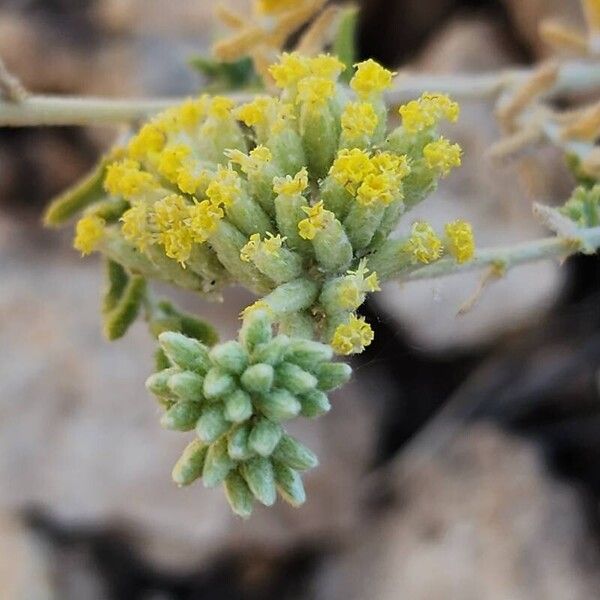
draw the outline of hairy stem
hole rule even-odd
[[[410,281],[442,277],[448,275],[467,272],[487,267],[496,268],[500,274],[509,268],[522,264],[547,259],[562,259],[579,252],[592,253],[600,249],[600,227],[577,230],[573,236],[567,237],[553,237],[502,247],[494,247],[480,250],[470,262],[461,264],[457,263],[453,258],[447,257],[429,265],[403,271],[390,278],[398,281]]]

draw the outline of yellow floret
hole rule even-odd
[[[294,86],[303,78],[309,74],[309,59],[295,52],[291,53],[283,53],[280,58],[279,62],[274,64],[269,67],[269,72],[273,78],[277,86],[281,88],[288,88]]]
[[[222,205],[226,207],[230,205],[234,200],[238,198],[242,190],[240,176],[232,169],[219,166],[216,177],[211,182],[208,186],[206,191],[206,195],[212,203],[216,206]]]
[[[298,228],[299,234],[303,239],[312,240],[318,231],[320,231],[333,221],[335,217],[334,213],[324,209],[322,200],[313,206],[302,207],[302,210],[307,214],[307,218],[302,220],[298,224]]]
[[[439,259],[443,251],[443,245],[441,240],[431,226],[422,220],[413,224],[411,235],[405,245],[403,250],[411,255],[415,261],[427,264]]]
[[[274,192],[281,195],[292,196],[300,194],[308,187],[308,171],[304,166],[293,178],[289,175],[282,177],[275,177],[273,180],[273,188]]]
[[[399,111],[404,129],[409,133],[416,133],[435,126],[443,117],[451,122],[455,122],[459,116],[459,105],[444,94],[425,93],[417,100],[413,100],[399,107]]]
[[[240,257],[242,261],[247,262],[252,262],[252,260],[258,250],[259,245],[261,241],[259,232],[251,235],[248,242],[241,248],[240,253]]]
[[[435,170],[442,176],[448,175],[453,168],[461,166],[461,158],[462,150],[458,144],[451,144],[445,137],[430,143],[425,146],[423,153],[426,165],[431,169]]]
[[[73,244],[75,249],[79,250],[82,255],[87,255],[94,251],[104,235],[104,231],[106,223],[104,220],[96,215],[88,215],[83,217],[77,222],[76,229],[76,233]]]
[[[146,123],[134,137],[130,141],[128,145],[128,152],[130,157],[136,160],[142,160],[149,155],[157,153],[163,149],[166,139],[164,132],[155,124],[151,123]]]
[[[444,118],[453,124],[458,120],[460,113],[460,109],[459,104],[451,99],[448,95],[439,93],[424,93],[422,96],[422,101],[428,105],[432,111],[435,111],[438,119]]]
[[[332,338],[331,345],[335,352],[342,355],[348,355],[362,352],[373,340],[374,334],[370,326],[363,317],[358,317],[353,314],[347,323],[342,324],[337,327]]]
[[[195,240],[192,232],[190,228],[185,226],[182,222],[164,231],[161,231],[158,235],[158,241],[164,248],[166,256],[178,261],[183,266],[185,266],[185,262],[189,259]]]
[[[364,136],[371,136],[377,127],[378,122],[378,118],[372,104],[368,102],[356,102],[352,103],[348,103],[344,109],[341,118],[341,124],[343,133],[347,138],[352,139],[358,138]]]
[[[124,160],[110,164],[107,168],[104,183],[105,190],[110,194],[116,196],[121,196],[128,200],[132,200],[146,192],[158,187],[158,181],[149,173],[141,170],[140,164],[136,161],[129,159]]]
[[[351,87],[361,99],[366,99],[374,94],[378,94],[390,87],[394,73],[386,69],[371,58],[355,65],[357,69],[350,83]]]
[[[154,237],[148,225],[148,209],[146,204],[142,202],[136,202],[123,214],[120,220],[122,221],[121,231],[125,239],[132,244],[138,249],[143,252],[153,243]]]
[[[364,180],[366,176],[374,171],[374,166],[371,162],[369,152],[355,148],[350,150],[346,149],[340,150],[330,169],[329,173],[337,183],[345,188],[352,194],[356,194],[357,189]]]
[[[247,127],[255,126],[266,122],[268,112],[274,104],[275,100],[272,98],[264,96],[259,96],[253,100],[238,107],[234,112],[236,118],[244,123]]]
[[[244,262],[252,262],[258,251],[262,250],[269,255],[276,256],[281,248],[286,238],[278,234],[274,236],[271,232],[267,232],[265,239],[261,241],[260,234],[256,233],[251,235],[248,242],[241,248],[240,257]]]
[[[377,172],[389,174],[394,176],[401,180],[407,176],[410,172],[410,167],[406,155],[398,155],[388,152],[379,152],[371,158],[371,163]]]
[[[447,248],[450,254],[460,263],[468,262],[473,258],[475,250],[475,242],[471,224],[462,220],[457,220],[446,224],[445,229],[447,244]]]
[[[258,145],[247,154],[246,154],[239,150],[235,149],[225,150],[224,154],[229,158],[232,163],[240,166],[242,171],[247,174],[254,171],[260,170],[264,165],[272,160],[272,155],[270,150],[266,146]]]
[[[240,314],[240,318],[244,319],[256,311],[261,310],[265,312],[269,315],[273,315],[273,311],[269,304],[264,300],[261,299],[248,306],[242,310]]]
[[[335,89],[335,83],[329,79],[321,77],[311,76],[303,79],[298,82],[298,101],[313,109],[317,109],[325,105],[328,100],[333,96]]]
[[[210,99],[211,100],[207,109],[209,116],[219,119],[224,119],[230,116],[235,103],[232,99],[224,96],[215,96]]]
[[[202,118],[206,116],[207,112],[208,96],[204,95],[197,99],[190,99],[185,101],[178,107],[177,118],[178,123],[185,129],[190,129],[198,125]]]
[[[209,200],[203,200],[202,202],[196,203],[189,208],[190,220],[190,227],[194,236],[194,240],[198,243],[205,242],[215,230],[219,222],[224,216],[223,210],[218,206]]]
[[[365,177],[357,191],[356,198],[359,203],[364,206],[371,206],[378,205],[387,206],[392,203],[399,192],[399,187],[395,178],[385,173],[371,173]]]
[[[190,156],[191,152],[190,148],[184,144],[174,144],[167,147],[161,152],[157,167],[160,174],[172,182],[175,183],[179,174],[183,161]]]
[[[267,232],[267,236],[262,242],[262,247],[266,253],[272,256],[276,256],[281,248],[286,238],[278,234],[274,236],[271,232]]]
[[[172,194],[157,201],[153,204],[153,208],[152,221],[157,228],[162,231],[166,231],[184,221],[188,216],[190,206],[182,196],[176,194]]]
[[[336,80],[346,67],[336,56],[328,54],[321,54],[316,57],[310,59],[309,68],[312,75],[329,79]]]

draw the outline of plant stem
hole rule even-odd
[[[429,265],[403,271],[390,278],[398,281],[411,281],[442,277],[448,275],[467,272],[487,267],[495,268],[501,273],[510,268],[522,264],[547,259],[562,259],[579,252],[592,253],[600,249],[600,227],[589,228],[577,230],[575,235],[571,237],[550,237],[508,246],[488,248],[478,251],[473,259],[466,263],[459,264],[452,257],[447,257]]]
[[[143,119],[181,101],[181,97],[145,99],[119,99],[69,96],[48,96],[32,95],[20,101],[0,100],[0,126],[85,125],[117,125]],[[396,78],[394,86],[386,95],[387,103],[394,105],[415,97],[426,91],[446,92],[457,99],[480,98],[494,98],[503,91],[518,84],[531,73],[530,69],[514,69],[476,74],[418,74],[402,73]],[[600,89],[600,64],[589,61],[567,61],[561,65],[558,80],[550,95],[557,95],[573,91],[582,92]],[[239,102],[248,99],[248,94],[238,94],[229,95]]]

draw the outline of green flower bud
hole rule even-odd
[[[249,235],[256,233],[263,235],[274,229],[273,224],[268,216],[258,203],[253,200],[243,192],[238,196],[233,198],[232,202],[226,207],[226,213],[229,220],[244,234]]]
[[[309,418],[315,418],[328,412],[331,407],[328,397],[322,390],[312,390],[300,396],[301,410],[302,416]]]
[[[272,386],[274,378],[274,371],[271,365],[259,363],[248,367],[241,376],[241,381],[245,389],[251,392],[263,394],[269,391]]]
[[[222,438],[215,443],[210,445],[208,449],[203,470],[203,483],[205,487],[214,487],[223,482],[231,470],[234,468],[235,464],[229,456],[227,450],[227,440]]]
[[[171,367],[155,373],[148,377],[145,383],[146,389],[153,394],[159,397],[173,398],[173,395],[168,385],[171,376],[179,372],[177,368]]]
[[[207,444],[209,444],[213,442],[226,432],[232,427],[225,417],[222,407],[218,406],[210,406],[204,409],[201,413],[195,424],[196,433],[201,440]]]
[[[172,473],[172,477],[175,483],[179,486],[185,486],[191,484],[202,475],[205,460],[208,448],[201,440],[196,439],[190,442],[174,466]]]
[[[279,422],[293,418],[299,414],[301,407],[295,396],[285,389],[275,389],[270,392],[259,397],[255,401],[256,407],[269,419],[275,422]]]
[[[282,427],[264,418],[259,418],[253,427],[248,440],[249,447],[261,456],[267,457],[271,454],[281,439],[282,433]]]
[[[311,339],[315,336],[315,326],[314,319],[308,311],[301,311],[299,312],[290,312],[279,316],[279,333],[284,334],[290,338]]]
[[[252,402],[249,394],[243,390],[238,388],[226,397],[224,401],[225,408],[224,415],[227,420],[236,423],[242,422],[250,418],[253,412]]]
[[[365,249],[371,242],[374,235],[380,226],[387,207],[380,205],[370,207],[354,202],[343,222],[347,236],[355,251]]]
[[[189,371],[183,371],[172,375],[169,379],[168,383],[168,387],[179,399],[200,402],[203,398],[203,386],[204,378],[196,373]]]
[[[296,508],[301,505],[306,501],[306,496],[302,481],[300,476],[297,472],[286,465],[279,462],[275,461],[273,465],[277,489],[284,500]]]
[[[325,391],[330,391],[335,389],[348,382],[352,373],[352,368],[347,363],[339,362],[327,362],[318,366],[315,371],[318,381],[318,389]]]
[[[278,231],[286,238],[287,244],[290,248],[299,252],[305,255],[311,256],[313,252],[310,242],[300,237],[298,230],[298,223],[306,217],[306,213],[301,208],[308,206],[308,201],[300,193],[292,196],[286,195],[278,195],[275,200],[276,219]]]
[[[285,175],[293,175],[306,165],[307,163],[301,139],[297,132],[290,128],[287,128],[279,132],[274,133],[268,139],[266,144],[271,150],[274,160]]]
[[[251,429],[249,424],[244,424],[232,429],[228,435],[227,444],[228,453],[231,459],[238,461],[244,461],[253,456],[253,453],[249,446],[248,442]]]
[[[303,394],[315,388],[317,384],[317,378],[294,363],[288,362],[284,362],[276,367],[276,375],[275,382],[277,386],[285,388],[293,394]]]
[[[316,467],[318,464],[318,460],[314,453],[291,436],[284,434],[272,455],[273,459],[278,461],[288,466],[293,469],[302,471]]]
[[[226,497],[233,512],[244,519],[248,518],[252,515],[254,497],[251,491],[241,475],[236,470],[227,476],[224,483]]]
[[[355,201],[352,195],[330,175],[323,180],[320,186],[320,197],[323,202],[325,209],[333,212],[338,220],[342,222],[348,211]]]
[[[180,431],[188,431],[193,429],[200,414],[200,407],[197,402],[182,401],[177,402],[166,411],[161,418],[161,426],[166,429]]]
[[[204,380],[203,387],[204,396],[209,400],[216,400],[224,397],[232,393],[236,388],[236,382],[230,373],[219,367],[213,367],[208,371]]]
[[[242,464],[240,468],[241,473],[247,484],[257,500],[266,506],[272,506],[276,499],[276,490],[275,481],[272,464],[268,459],[261,457],[255,457]]]
[[[201,374],[206,373],[210,367],[210,361],[208,353],[208,348],[196,340],[179,333],[170,331],[161,333],[158,338],[161,347],[171,362],[178,366],[182,369],[195,371]]]
[[[292,339],[285,356],[285,360],[295,364],[309,371],[313,371],[322,362],[331,360],[333,356],[333,351],[330,345],[306,339]]]
[[[328,105],[319,110],[315,110],[308,106],[302,108],[299,122],[303,145],[310,172],[316,179],[325,177],[335,157],[338,146],[339,134],[339,123]]]
[[[256,363],[265,363],[273,366],[280,362],[283,358],[288,348],[290,341],[287,335],[278,335],[269,342],[257,346],[254,351],[252,357],[252,361]]]
[[[301,278],[281,285],[276,288],[261,300],[276,314],[294,312],[305,309],[311,306],[316,299],[319,289],[317,283],[309,279]]]
[[[210,355],[211,360],[218,366],[231,373],[238,374],[242,373],[246,367],[248,362],[248,356],[242,345],[237,341],[232,340],[216,346],[211,350]]]
[[[339,273],[347,270],[352,260],[353,254],[352,246],[341,223],[337,219],[333,219],[322,228],[316,232],[312,242],[317,261],[321,269],[326,272]]]
[[[248,352],[252,352],[255,346],[259,344],[263,344],[271,340],[272,336],[272,320],[267,311],[260,309],[255,309],[244,320],[239,336],[242,343]]]

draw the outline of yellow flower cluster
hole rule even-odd
[[[324,228],[335,219],[335,215],[331,212],[324,209],[322,200],[316,204],[311,206],[302,207],[302,210],[307,214],[307,218],[301,220],[298,224],[298,228],[299,234],[303,239],[310,240],[314,239],[316,233]]]
[[[361,99],[367,99],[373,96],[381,93],[391,86],[392,80],[394,73],[386,69],[373,60],[369,59],[355,65],[357,70],[349,85]]]
[[[78,222],[76,228],[76,233],[74,241],[74,247],[82,253],[82,255],[86,255],[94,251],[104,235],[105,221],[101,218],[93,214],[82,217]]]
[[[429,168],[437,172],[442,176],[446,176],[450,173],[451,169],[461,165],[461,158],[462,152],[461,147],[457,144],[453,144],[443,137],[438,140],[430,143],[425,146],[423,152],[425,163]]]
[[[372,342],[374,335],[371,326],[367,323],[363,317],[358,317],[353,314],[347,322],[340,325],[336,328],[331,342],[331,345],[336,353],[343,355],[348,355],[361,352]]]
[[[251,235],[248,242],[243,246],[240,252],[240,258],[245,262],[252,262],[253,258],[259,250],[263,249],[267,255],[276,256],[281,248],[286,239],[279,234],[275,235],[267,231],[266,237],[261,240],[260,234],[256,233]]]
[[[458,263],[468,262],[473,258],[475,250],[475,241],[471,225],[467,222],[462,220],[457,220],[450,223],[446,224],[445,228],[446,242],[447,248],[451,255],[455,258]]]
[[[460,112],[458,104],[450,99],[447,95],[441,94],[424,93],[418,100],[414,100],[402,105],[399,109],[399,113],[402,118],[402,123],[405,130],[409,133],[416,133],[433,127],[443,118],[453,123],[457,121]]]
[[[258,145],[247,154],[237,149],[226,150],[225,154],[233,164],[239,165],[243,173],[247,174],[260,171],[264,166],[264,165],[272,161],[272,153],[265,145]]]
[[[341,125],[344,136],[349,140],[354,140],[366,136],[371,136],[374,132],[378,123],[378,117],[372,104],[368,102],[351,102],[346,105],[341,117]]]
[[[294,196],[302,193],[308,187],[308,172],[306,168],[302,168],[293,178],[289,175],[282,177],[275,177],[273,180],[273,189],[276,194],[288,196]]]
[[[371,156],[369,152],[356,149],[349,150],[345,149],[340,150],[330,170],[331,176],[351,194],[356,197],[357,201],[364,206],[371,206],[376,204],[387,206],[393,201],[401,198],[402,180],[411,172],[406,155],[398,155],[388,152],[378,152]]]
[[[367,260],[362,258],[356,270],[349,270],[347,275],[342,282],[340,293],[340,299],[344,309],[349,310],[355,310],[362,304],[366,293],[372,293],[381,290],[377,274],[373,272],[368,275]]]
[[[441,257],[443,250],[443,243],[434,230],[429,224],[423,221],[419,221],[413,224],[410,236],[405,245],[404,250],[412,256],[416,262],[427,264],[433,262]]]

